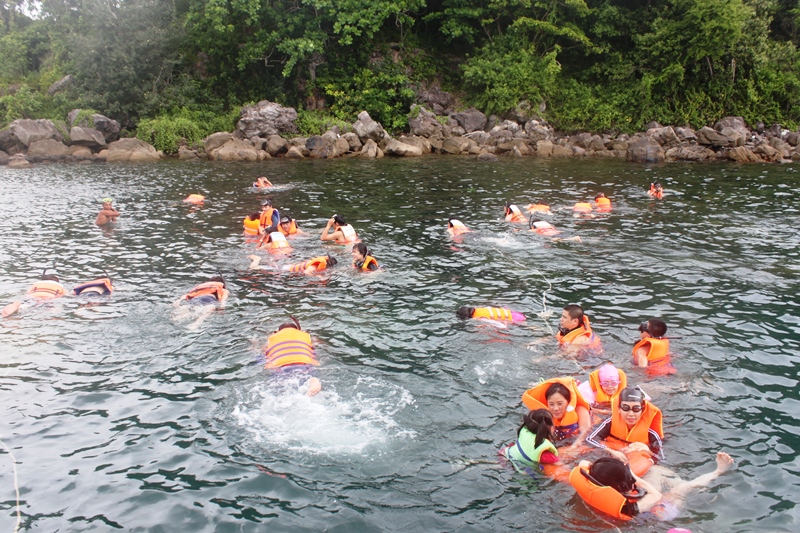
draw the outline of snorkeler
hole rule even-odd
[[[458,318],[467,319],[471,318],[476,319],[483,319],[499,321],[518,322],[523,322],[527,318],[523,314],[506,308],[490,307],[471,307],[463,306],[458,309],[456,314]]]
[[[62,297],[66,292],[57,275],[53,274],[46,274],[46,268],[39,280],[32,285],[27,292],[27,296],[32,299],[41,301],[46,300],[50,300]],[[16,301],[4,307],[0,315],[4,318],[14,314],[18,311],[23,301]]]
[[[294,317],[290,317],[292,321],[281,325],[276,332],[269,337],[265,353],[266,358],[265,369],[282,369],[315,366],[319,365],[309,334],[301,330],[299,323]],[[319,379],[311,376],[306,383],[308,396],[313,396],[320,392],[321,384]]]
[[[353,258],[353,267],[363,271],[374,271],[380,269],[377,260],[369,254],[370,251],[365,243],[356,243],[352,249],[351,254]]]

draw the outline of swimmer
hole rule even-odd
[[[265,369],[281,369],[318,366],[319,362],[316,356],[309,334],[301,330],[299,323],[295,318],[291,317],[292,321],[281,325],[276,332],[269,337],[265,353],[266,358]],[[307,396],[313,396],[320,392],[322,387],[319,379],[313,376],[306,381]]]
[[[448,227],[447,229],[449,236],[454,237],[470,232],[469,228],[465,224],[459,220],[451,217],[448,221]]]
[[[245,235],[254,236],[259,235],[260,227],[260,221],[259,223],[260,216],[260,212],[255,212],[246,216],[243,222],[243,232]]]
[[[458,309],[456,314],[458,318],[467,319],[471,318],[478,319],[484,319],[496,321],[518,322],[522,322],[527,319],[523,314],[506,308],[488,307],[471,307],[463,306]]]
[[[591,426],[591,418],[588,404],[578,392],[576,380],[570,377],[550,379],[525,392],[522,399],[526,407],[530,409],[546,409],[551,413],[555,427],[555,440],[562,440],[577,435],[573,448],[581,442]]]
[[[337,259],[329,255],[323,256],[319,256],[303,262],[290,265],[286,265],[282,267],[282,271],[287,271],[295,273],[308,274],[313,274],[332,267],[338,263]],[[248,256],[251,260],[250,269],[255,269],[260,265],[261,258],[255,255]]]
[[[195,315],[197,317],[193,323],[189,326],[189,329],[197,329],[205,320],[219,305],[223,304],[230,294],[222,277],[219,275],[211,278],[206,282],[196,286],[187,293],[174,302],[174,306],[177,320],[182,320],[191,315]],[[179,305],[183,302],[188,302],[194,309]]]
[[[505,447],[500,450],[501,457],[507,459],[516,470],[529,473],[541,470],[543,464],[554,464],[559,461],[558,451],[553,443],[555,432],[554,424],[551,413],[545,409],[530,410],[524,417],[522,425],[518,429],[516,442]]]
[[[616,368],[612,363],[608,363],[591,373],[588,380],[580,384],[579,391],[587,402],[591,405],[593,412],[598,412],[602,414],[611,414],[611,403],[616,399],[622,389],[627,386],[627,378],[625,372]]]
[[[281,217],[279,211],[273,207],[272,199],[265,199],[262,203],[262,211],[259,220],[260,234],[265,235],[277,231]]]
[[[716,470],[687,481],[680,480],[670,488],[668,492],[662,493],[665,487],[658,487],[657,479],[649,474],[643,478],[632,473],[627,465],[614,458],[600,458],[593,463],[583,460],[570,474],[569,481],[584,501],[595,509],[624,520],[628,520],[640,514],[650,512],[662,521],[675,520],[689,493],[694,490],[707,487],[721,475],[729,471],[734,465],[734,460],[726,452],[717,452],[716,457]]]
[[[101,226],[117,222],[120,213],[112,207],[113,199],[109,198],[104,198],[102,201],[102,207],[97,216],[95,222],[96,225]]]
[[[563,348],[567,348],[571,346],[588,347],[599,346],[600,340],[598,336],[594,334],[588,320],[581,306],[576,304],[571,304],[564,307],[559,323],[559,330],[555,337]]]
[[[577,236],[566,238],[554,237],[560,233],[553,225],[546,221],[540,220],[534,220],[532,216],[529,222],[530,231],[535,232],[540,235],[551,237],[551,241],[558,242],[570,241],[573,242],[582,242],[581,238]]]
[[[540,203],[532,203],[525,206],[525,208],[529,214],[552,215],[552,211],[548,205]]]
[[[665,365],[671,366],[670,362],[669,339],[665,338],[667,330],[667,325],[661,320],[656,318],[652,318],[643,322],[639,326],[640,340],[633,346],[633,364],[638,367],[643,368],[650,366]],[[674,373],[674,367],[671,367],[672,372],[667,371],[661,373]]]
[[[595,197],[595,210],[599,212],[608,212],[612,210],[611,200],[607,198],[604,193],[600,192]]]
[[[113,286],[110,278],[106,277],[104,278],[100,278],[78,285],[73,288],[73,292],[76,296],[93,294],[102,295],[110,295],[113,291]]]
[[[300,230],[296,222],[296,220],[286,215],[281,217],[278,229],[284,236],[299,234],[305,233],[301,230]]]
[[[353,247],[351,253],[353,260],[353,267],[363,271],[374,271],[379,269],[379,266],[375,258],[369,255],[370,251],[364,243],[356,243]]]
[[[262,176],[257,178],[256,182],[253,183],[253,187],[258,188],[268,188],[273,186],[273,184],[264,176]]]
[[[523,214],[517,206],[508,202],[505,202],[504,207],[504,216],[506,222],[517,222],[515,223],[523,222],[523,223],[527,221],[527,217]]]
[[[292,249],[284,234],[278,231],[274,231],[261,237],[256,246],[257,249],[267,249],[270,253],[277,254],[286,254],[291,252]]]
[[[57,275],[53,274],[46,274],[46,269],[38,281],[33,284],[27,292],[28,297],[35,300],[49,300],[59,298],[66,292]],[[4,318],[12,315],[17,312],[20,308],[22,301],[16,301],[4,307],[0,315]]]
[[[195,205],[200,205],[204,203],[205,198],[203,195],[195,194],[191,194],[183,200],[183,203]]]
[[[663,459],[662,444],[663,435],[662,414],[660,410],[646,399],[642,389],[628,387],[619,392],[618,400],[612,403],[612,414],[585,439],[589,444],[607,451],[612,456],[627,464],[629,460],[628,456],[621,450],[627,446],[636,443],[647,445],[647,451],[635,445],[629,452],[642,451],[653,457]],[[633,468],[640,474],[646,471],[652,464],[643,464]],[[605,441],[614,448],[608,447]]]
[[[657,199],[663,199],[664,190],[662,185],[658,181],[650,183],[650,188],[648,192],[649,195],[654,197]]]
[[[320,236],[320,240],[325,241],[333,241],[337,244],[345,244],[358,241],[358,237],[355,231],[351,225],[347,224],[343,216],[336,214],[328,220],[325,228]],[[329,231],[333,228],[333,232]]]

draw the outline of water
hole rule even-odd
[[[700,531],[798,531],[798,414],[800,234],[797,166],[675,165],[646,167],[607,161],[508,160],[482,164],[471,159],[442,157],[412,160],[267,162],[257,165],[165,162],[151,165],[54,165],[0,172],[4,208],[0,226],[0,298],[3,305],[21,296],[45,267],[55,266],[67,289],[107,271],[115,280],[114,296],[94,301],[68,298],[28,308],[0,322],[0,400],[4,409],[0,437],[16,459],[23,530],[34,531],[402,531],[594,531],[613,527],[585,508],[570,487],[521,475],[497,466],[496,449],[513,440],[522,414],[520,395],[532,382],[559,375],[586,376],[603,358],[563,358],[550,338],[563,305],[579,301],[587,310],[611,360],[629,372],[630,381],[642,383],[665,413],[667,465],[685,478],[709,471],[708,463],[719,448],[736,457],[737,470],[719,479],[714,489],[691,496],[679,519],[665,525],[642,521],[620,526],[624,531],[662,531],[677,525]],[[242,240],[241,219],[265,197],[248,186],[262,172],[281,185],[272,195],[276,206],[298,219],[308,238],[294,240],[291,258],[264,258],[265,271],[247,272],[251,247]],[[257,362],[268,335],[290,315],[297,317],[317,342],[323,391],[311,400],[303,394],[303,373],[269,374]],[[639,321],[660,316],[670,325],[678,375],[652,380],[628,364]],[[374,276],[351,272],[347,248],[320,245],[318,233],[334,212],[346,216],[386,269]],[[584,243],[555,243],[525,231],[516,231],[500,220],[505,199],[524,205],[536,198],[556,208],[550,221],[567,236],[579,235]],[[219,269],[233,292],[226,306],[199,322],[176,311],[171,302]],[[454,317],[460,305],[501,305],[528,313],[528,322],[505,329]],[[0,530],[13,531],[17,509],[11,456],[0,447]],[[325,249],[341,260],[340,266],[322,277],[289,276],[274,267],[319,255]],[[613,199],[613,213],[577,220],[567,208],[599,191]],[[92,225],[101,197],[112,196],[123,215],[117,228],[104,231]],[[476,231],[457,244],[444,231],[448,216],[456,216]],[[654,202],[644,193],[654,178],[666,185],[666,199]],[[180,200],[192,192],[209,197],[203,208],[183,206]]]

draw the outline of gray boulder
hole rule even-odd
[[[361,141],[358,136],[354,132],[349,132],[342,135],[342,138],[345,139],[349,146],[349,151],[355,153],[359,153],[363,145]]]
[[[627,151],[626,157],[628,161],[644,163],[656,163],[665,161],[665,153],[661,145],[648,136],[645,140],[640,138],[632,140]]]
[[[724,147],[729,145],[730,139],[726,136],[709,127],[705,126],[696,132],[697,141],[699,144],[720,147]]]
[[[515,152],[520,154],[518,155],[531,155],[532,151],[525,141],[522,139],[512,139],[507,141],[497,144],[496,149],[496,153],[501,154],[508,152]]]
[[[51,139],[59,142],[63,142],[63,137],[51,120],[43,119],[36,120],[24,119],[19,119],[14,121],[10,124],[9,129],[18,140],[22,144],[27,147],[33,142],[43,140]]]
[[[530,139],[535,142],[540,140],[551,139],[554,137],[554,131],[547,123],[534,119],[530,119],[525,123],[524,130]]]
[[[463,153],[469,153],[470,148],[478,145],[472,140],[465,137],[452,137],[444,140],[442,144],[441,152],[454,155],[459,155]]]
[[[297,116],[296,109],[289,107],[284,107],[279,104],[264,100],[254,105],[242,108],[239,121],[237,123],[236,132],[244,138],[250,138],[256,136],[263,137],[288,132],[297,132],[297,127],[295,123]]]
[[[559,144],[554,144],[552,148],[551,157],[570,157],[574,155],[571,147]]]
[[[373,159],[382,158],[384,154],[375,141],[371,139],[367,139],[358,155],[359,157],[367,159]]]
[[[4,151],[10,155],[13,155],[26,152],[27,147],[19,141],[19,140],[10,129],[0,131],[0,150]]]
[[[358,120],[352,125],[354,131],[358,136],[362,142],[370,139],[376,142],[379,142],[383,139],[388,136],[381,124],[373,120],[366,111],[363,111],[358,114]]]
[[[771,146],[780,152],[782,156],[782,158],[787,159],[791,157],[791,146],[786,142],[777,137],[773,137],[768,140],[770,146]]]
[[[437,115],[447,115],[453,110],[456,100],[450,93],[443,91],[437,85],[427,88],[421,88],[417,90],[417,97],[418,101],[430,109]]]
[[[73,76],[71,74],[67,74],[58,81],[52,84],[49,88],[47,92],[51,96],[71,85],[74,80]]]
[[[266,140],[266,145],[265,149],[272,157],[277,156],[285,153],[288,149],[288,143],[285,139],[278,135],[270,135]]]
[[[691,128],[675,127],[674,131],[676,135],[681,142],[697,143],[698,139],[694,132]]]
[[[779,161],[783,158],[783,154],[778,150],[774,148],[767,143],[762,143],[753,149],[753,153],[761,157],[764,161],[773,162]]]
[[[745,121],[743,117],[737,116],[731,116],[723,118],[714,124],[714,129],[720,132],[727,127],[742,131],[747,131],[747,126]]]
[[[101,132],[93,128],[89,128],[77,126],[73,126],[70,131],[70,135],[71,145],[75,145],[84,146],[93,150],[98,150],[104,148],[107,144],[105,138]]]
[[[94,124],[94,128],[102,134],[107,143],[118,140],[121,128],[120,123],[103,115],[95,113],[91,115],[92,120]]]
[[[178,149],[178,156],[179,160],[193,160],[198,159],[198,155],[196,151],[191,149],[186,146],[180,146]]]
[[[431,153],[432,149],[431,143],[426,139],[422,137],[412,136],[400,136],[397,140],[402,143],[409,145],[414,146],[420,149],[421,154],[427,154]]]
[[[9,156],[10,155],[5,152],[0,150],[0,166],[3,166],[8,164],[9,160]]]
[[[328,131],[321,136],[315,136],[309,137],[306,141],[306,148],[309,152],[309,156],[313,158],[334,158],[339,157],[349,151],[350,147],[348,142],[340,137],[332,131]]]
[[[674,147],[667,150],[665,154],[666,161],[704,161],[716,159],[716,152],[704,146],[698,145],[683,145]]]
[[[720,134],[721,134],[728,138],[729,142],[728,146],[744,146],[747,138],[747,134],[739,130],[729,127],[725,127],[720,130]]]
[[[138,139],[132,138],[124,138],[109,144],[105,154],[106,161],[111,162],[138,162],[155,161],[159,160],[162,156],[153,146]]]
[[[302,159],[305,157],[301,148],[297,146],[292,146],[288,148],[285,157],[288,159]]]
[[[536,152],[538,156],[545,157],[550,157],[553,155],[553,151],[554,145],[552,141],[548,140],[540,140],[536,142]]]
[[[29,145],[27,155],[30,157],[39,157],[49,159],[59,159],[64,158],[70,154],[69,148],[61,142],[51,139],[44,139],[46,140],[34,141]]]
[[[203,140],[204,151],[207,153],[217,149],[235,138],[232,133],[224,132],[219,132],[210,135]]]
[[[210,160],[231,161],[257,161],[265,159],[265,152],[258,150],[249,143],[237,138],[233,138],[220,146],[206,152]]]
[[[444,126],[437,120],[437,116],[430,111],[418,106],[411,109],[417,111],[416,116],[409,119],[409,130],[411,135],[429,138],[443,138],[450,135],[444,133]]]
[[[486,116],[481,112],[474,108],[470,108],[461,112],[451,114],[450,118],[458,123],[464,131],[464,133],[469,133],[483,130],[487,120]]]
[[[667,148],[673,147],[680,144],[680,140],[671,126],[666,126],[664,127],[654,128],[646,130],[646,134],[661,146]]]
[[[800,133],[796,132],[790,132],[787,136],[786,142],[790,145],[794,147],[798,146],[800,143]]]
[[[418,157],[422,155],[422,151],[419,147],[408,144],[406,144],[395,139],[391,139],[386,145],[385,152],[388,155],[392,155],[406,157]]]

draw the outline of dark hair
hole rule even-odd
[[[330,254],[329,253],[326,257],[327,261],[327,266],[330,267],[335,266],[338,262],[338,260],[334,257],[330,256]]]
[[[590,467],[589,472],[590,476],[603,485],[611,487],[621,493],[626,493],[634,490],[636,481],[628,466],[616,458],[603,457],[596,460]]]
[[[227,287],[226,286],[224,279],[221,275],[218,275],[213,277],[208,280],[210,282],[218,282],[222,283],[223,287]]]
[[[553,395],[557,393],[561,394],[569,403],[571,400],[571,393],[567,387],[560,383],[552,383],[547,389],[545,393],[545,398],[548,399]]]
[[[368,250],[367,245],[362,242],[361,242],[354,244],[353,249],[353,250],[357,250],[361,255],[365,256],[368,254]]]
[[[504,213],[507,214],[511,212],[511,206],[510,202],[506,201],[504,204]]]
[[[289,328],[300,330],[299,324],[297,324],[293,322],[286,322],[288,323],[281,324],[278,329],[278,331]]]
[[[60,282],[59,278],[54,274],[43,274],[40,278],[40,280],[47,281],[51,281]]]
[[[570,318],[579,320],[579,324],[582,324],[584,320],[584,312],[581,306],[576,304],[570,304],[562,308],[569,313]]]
[[[342,226],[346,225],[346,222],[344,217],[340,215],[336,214],[332,217],[332,218],[337,225]]]
[[[457,311],[457,317],[464,319],[472,318],[473,313],[474,315],[475,308],[473,307],[461,306]]]
[[[248,218],[251,220],[256,220],[260,219],[260,214],[259,212],[255,212],[248,215]]]
[[[595,196],[595,200],[599,199],[597,198],[605,197],[605,195],[602,191]]]
[[[667,325],[661,320],[656,318],[652,318],[648,320],[648,324],[647,331],[654,337],[662,337],[666,334],[667,330]]]
[[[540,446],[544,440],[550,438],[552,429],[554,425],[551,413],[546,409],[536,409],[528,412],[523,418],[523,422],[517,432],[518,437],[523,428],[527,429],[536,436],[535,441],[535,447]]]

